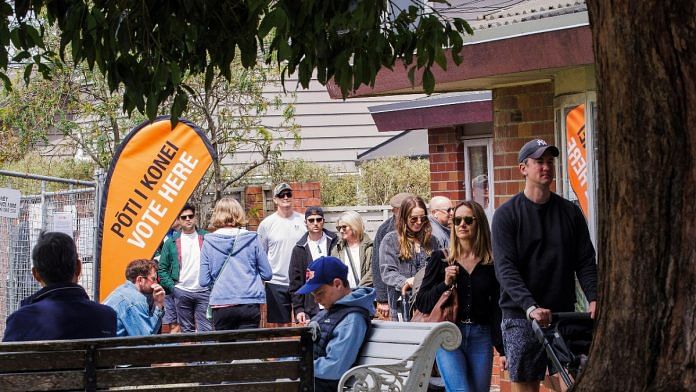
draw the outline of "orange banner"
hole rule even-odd
[[[568,165],[568,175],[571,186],[579,201],[582,210],[587,218],[589,216],[588,203],[588,170],[586,146],[585,119],[585,105],[583,104],[571,110],[566,116],[567,161]]]
[[[182,118],[173,130],[169,117],[161,117],[152,122],[146,122],[133,129],[121,144],[112,161],[106,180],[101,206],[101,220],[99,228],[99,272],[98,293],[100,300],[104,300],[116,287],[125,281],[125,268],[130,261],[141,258],[152,258],[161,241],[216,156],[215,152],[204,133],[196,126]]]

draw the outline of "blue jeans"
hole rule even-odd
[[[476,324],[466,324],[458,323],[462,336],[462,344],[453,351],[447,351],[441,348],[436,353],[437,364],[448,392],[453,391],[482,392],[488,392],[490,388],[493,355],[492,348],[492,341],[490,327]]]

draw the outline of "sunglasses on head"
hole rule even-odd
[[[420,216],[413,216],[409,217],[409,222],[412,224],[417,223],[415,222],[423,223],[427,221],[427,217],[426,215],[422,215]]]
[[[180,219],[185,220],[191,220],[196,216],[193,214],[188,214],[186,215],[180,215]]]
[[[292,198],[293,196],[292,192],[288,191],[286,192],[282,192],[277,195],[277,196],[279,199],[288,198]]]
[[[460,226],[463,221],[466,225],[472,225],[476,218],[472,216],[464,216],[462,217],[454,217],[453,220],[454,226]]]
[[[322,222],[324,218],[323,217],[319,217],[317,218],[307,218],[307,222],[311,224],[316,223],[320,223]]]

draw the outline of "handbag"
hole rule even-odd
[[[447,321],[455,323],[458,316],[458,307],[459,305],[458,294],[456,290],[456,284],[452,284],[445,292],[443,292],[431,311],[430,313],[424,313],[417,309],[415,310],[411,319],[412,322],[440,322]],[[453,264],[448,262],[448,266]]]
[[[239,234],[239,230],[233,241],[232,248],[230,252],[224,262],[217,276],[214,280],[210,288],[211,293],[216,282],[221,275],[223,271],[229,260],[234,252],[234,248],[236,244]],[[206,317],[209,321],[213,319],[212,307],[209,303],[206,310]]]

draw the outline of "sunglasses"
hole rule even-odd
[[[449,214],[451,214],[454,210],[453,208],[449,208],[447,209],[436,209],[436,211],[440,211],[447,212]]]
[[[158,282],[158,277],[157,275],[153,277],[147,276],[140,276],[142,277],[147,280],[148,280],[152,282]]]
[[[453,219],[453,223],[455,227],[460,226],[463,221],[468,227],[468,225],[472,225],[476,218],[472,216],[464,216],[462,217],[454,217]]]
[[[193,214],[189,214],[187,215],[180,215],[179,219],[180,218],[182,220],[190,220],[194,219],[195,215]]]
[[[276,197],[280,199],[287,198],[292,198],[293,196],[292,192],[281,192],[281,193],[276,196]]]
[[[419,223],[423,223],[427,221],[427,216],[425,215],[421,215],[423,216],[413,216],[409,217],[409,221],[412,225],[413,224],[417,222]]]
[[[348,226],[346,225],[337,225],[336,228],[337,231],[341,231],[348,228]]]
[[[307,222],[311,224],[318,223],[320,223],[325,219],[320,217],[318,218],[307,218]]]

